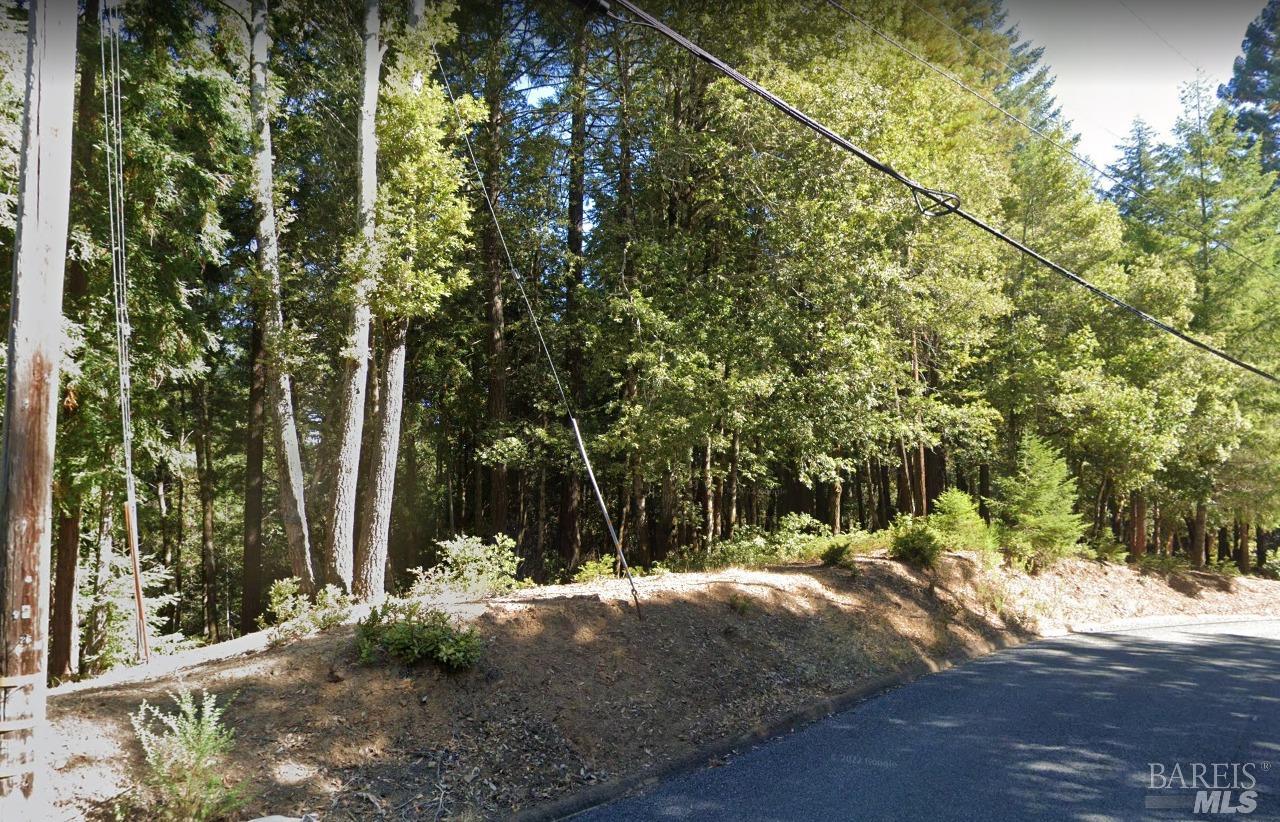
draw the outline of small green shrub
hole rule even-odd
[[[930,568],[935,567],[945,547],[937,534],[926,518],[913,517],[905,515],[899,517],[892,527],[892,540],[889,553],[892,558],[920,568]]]
[[[1237,564],[1233,558],[1224,558],[1212,561],[1206,564],[1205,570],[1224,576],[1231,577],[1237,577],[1242,575]]]
[[[259,627],[268,629],[268,643],[274,646],[297,640],[317,632],[327,631],[344,623],[350,615],[354,602],[353,598],[331,584],[317,592],[314,602],[301,593],[299,580],[293,577],[274,581],[268,591],[268,612],[274,618],[269,622],[265,615],[258,618]]]
[[[841,564],[846,558],[852,545],[852,541],[849,537],[841,536],[835,536],[825,541],[818,553],[818,556],[824,566],[833,566]]]
[[[473,667],[479,659],[482,649],[482,639],[474,629],[459,627],[446,613],[428,606],[420,600],[392,598],[372,608],[368,616],[357,623],[356,632],[357,653],[362,663],[370,663],[384,655],[408,664],[430,659],[452,670],[459,670]]]
[[[1190,564],[1186,557],[1156,554],[1146,554],[1138,561],[1137,566],[1140,570],[1144,571],[1167,574],[1184,572],[1190,570]]]
[[[980,514],[975,500],[965,492],[953,488],[945,491],[936,498],[934,505],[934,511],[929,517],[929,522],[943,543],[951,550],[975,552],[985,557],[995,553],[997,549],[995,534]]]
[[[1063,558],[1080,552],[1079,542],[1084,530],[1083,520],[1074,510],[1077,494],[1075,481],[1064,459],[1045,440],[1029,434],[1022,441],[1014,474],[998,479],[995,508],[1003,523],[1002,543],[1011,561],[1033,572],[1046,568]]]
[[[1111,563],[1123,563],[1128,555],[1128,547],[1114,538],[1110,531],[1106,531],[1092,542],[1090,546],[1094,556],[1099,561]]]
[[[611,557],[602,557],[598,559],[582,563],[572,577],[573,583],[585,583],[603,579],[609,579],[614,577],[614,566],[615,560]]]
[[[520,587],[517,572],[520,561],[514,550],[515,542],[505,535],[498,535],[493,543],[486,543],[480,537],[462,536],[438,542],[439,560],[437,565],[426,571],[420,568],[410,570],[415,577],[410,592],[412,597],[434,597],[448,590],[478,599],[508,593]]]
[[[1280,580],[1280,559],[1273,559],[1257,569],[1257,574],[1265,578],[1275,580]]]
[[[188,690],[172,697],[177,709],[177,713],[167,713],[144,701],[131,719],[135,734],[143,750],[145,762],[144,782],[154,800],[154,806],[147,809],[146,818],[169,820],[210,820],[231,816],[244,802],[243,793],[237,786],[228,786],[221,775],[223,761],[233,745],[233,732],[222,723],[225,708],[218,706],[215,695],[204,692],[199,704]]]
[[[743,593],[737,592],[733,592],[728,596],[727,604],[731,611],[740,616],[745,616],[750,612],[752,603],[751,598]]]

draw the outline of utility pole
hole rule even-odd
[[[0,478],[0,819],[33,819],[42,817],[36,800],[38,763],[36,733],[46,716],[46,674],[52,508],[51,488],[62,333],[62,298],[67,239],[75,78],[77,4],[71,0],[32,0],[29,7],[27,69],[8,354],[8,367]]]

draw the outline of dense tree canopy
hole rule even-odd
[[[264,374],[289,376],[316,576],[355,543],[355,564],[389,555],[389,588],[436,561],[437,542],[464,533],[513,539],[523,575],[562,579],[584,561],[611,554],[538,333],[544,336],[632,563],[647,567],[770,527],[792,512],[837,530],[887,528],[898,514],[925,515],[946,488],[996,501],[1037,463],[1056,467],[1052,489],[1076,496],[1074,510],[1049,514],[1057,525],[1080,523],[1093,550],[1149,550],[1205,562],[1206,545],[1250,568],[1249,540],[1280,523],[1280,391],[1149,327],[957,220],[922,216],[905,191],[642,28],[589,18],[576,5],[547,0],[422,5],[284,0],[265,9],[270,42],[263,99],[251,100],[249,4],[124,4],[124,157],[141,533],[156,626],[172,640],[227,637],[253,624],[267,580],[294,575],[277,457],[279,396],[264,410]],[[928,185],[957,192],[967,208],[1138,307],[1272,371],[1280,368],[1280,324],[1276,321],[1275,3],[1250,27],[1235,78],[1218,101],[1202,82],[1190,85],[1169,144],[1137,122],[1110,173],[1118,183],[1092,176],[1060,147],[1073,142],[1038,50],[1009,27],[999,3],[935,0],[866,12],[877,26],[1042,129],[1058,146],[1032,133],[829,7],[766,2],[653,4],[666,21],[833,128]],[[82,594],[54,603],[74,627],[66,664],[54,674],[111,665],[124,655],[121,475],[95,2],[82,27],[57,503],[65,527],[57,549]],[[20,60],[0,63],[0,256],[9,261]],[[376,64],[376,169],[360,165],[364,29],[371,4],[384,57]],[[260,112],[271,142],[280,326],[269,321],[271,272],[264,269]],[[355,333],[370,347],[367,391],[349,394]],[[358,476],[354,525],[332,503],[342,476]],[[376,171],[376,209],[361,212],[361,182]],[[364,404],[354,451],[348,402]]]

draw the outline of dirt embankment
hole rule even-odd
[[[228,777],[246,781],[252,798],[245,815],[314,813],[321,819],[417,819],[503,816],[626,774],[645,772],[725,737],[735,736],[812,702],[845,692],[876,676],[1050,632],[1151,615],[1280,614],[1280,583],[1197,574],[1147,575],[1119,566],[1072,560],[1039,577],[981,571],[967,555],[947,555],[938,571],[923,574],[881,557],[859,557],[853,571],[809,566],[660,576],[639,580],[643,619],[637,619],[621,581],[541,588],[491,602],[472,616],[487,645],[476,669],[451,676],[432,667],[360,666],[354,662],[350,627],[279,649],[246,652],[137,681],[77,685],[51,698],[53,787],[63,819],[100,816],[129,785],[141,758],[127,718],[142,700],[166,702],[166,693],[183,687],[208,689],[233,701],[227,716],[238,738]]]

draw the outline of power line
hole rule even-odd
[[[866,28],[890,45],[954,84],[1083,166],[1111,182],[1126,193],[1150,206],[1163,218],[1186,228],[1198,234],[1207,242],[1242,260],[1264,274],[1275,277],[1277,272],[1267,268],[1251,257],[1239,251],[1225,241],[1214,237],[1201,227],[1185,219],[1157,209],[1147,194],[1134,189],[1109,172],[1101,168],[1072,148],[1002,106],[996,101],[977,90],[953,73],[939,66],[835,0],[824,0],[832,7]],[[965,36],[940,20],[946,27],[959,37]]]
[[[605,10],[610,18],[623,23],[638,22],[653,29],[677,45],[758,96],[789,117],[804,125],[910,189],[918,208],[927,216],[954,214],[979,229],[1002,241],[1100,298],[1192,346],[1273,383],[1280,384],[1280,378],[1170,325],[1097,286],[963,208],[957,195],[929,188],[900,172],[755,82],[628,0],[611,0],[637,18],[632,20],[613,14],[607,0],[593,0],[596,6]]]
[[[1201,67],[1189,58],[1143,18],[1123,0],[1116,0],[1118,4],[1122,7],[1142,25],[1146,28],[1185,62],[1194,69],[1198,71],[1204,71]]]
[[[432,53],[439,69],[444,88],[451,102],[468,155],[477,177],[477,182],[507,262],[510,275],[525,306],[559,394],[563,408],[570,423],[581,459],[591,483],[595,496],[617,556],[621,569],[629,583],[637,615],[641,615],[637,589],[609,511],[595,474],[572,404],[565,389],[532,303],[506,240],[493,199],[485,183],[484,174],[479,163],[465,122],[462,117],[442,60],[436,47],[432,44]]]

